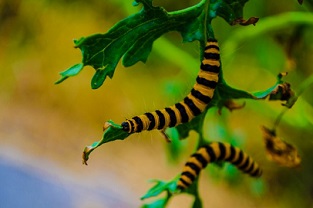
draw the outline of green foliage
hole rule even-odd
[[[116,125],[113,121],[109,121],[105,123],[104,130],[103,139],[98,142],[94,142],[92,145],[85,147],[83,154],[83,163],[87,165],[87,161],[89,158],[89,154],[98,147],[104,143],[117,140],[123,140],[128,137],[129,134],[127,132],[123,131],[121,126],[117,124]]]
[[[166,182],[159,180],[153,180],[149,181],[152,182],[156,183],[153,187],[149,189],[145,195],[141,197],[141,200],[144,200],[148,198],[155,197],[159,195],[164,192],[166,192],[166,196],[158,199],[151,203],[142,205],[142,208],[152,208],[165,207],[170,198],[175,191],[176,189],[176,185],[178,178],[177,176],[176,178],[168,182]]]
[[[190,42],[198,39],[203,44],[207,36],[213,36],[213,32],[211,28],[211,20],[217,16],[221,16],[230,24],[242,23],[243,8],[247,0],[230,1],[218,0],[213,1],[209,4],[204,0],[194,6],[180,11],[168,12],[163,7],[154,7],[151,0],[136,0],[135,5],[142,3],[143,7],[139,12],[122,20],[115,25],[105,34],[97,34],[79,39],[74,41],[75,47],[80,49],[83,56],[82,63],[74,65],[64,72],[59,74],[63,77],[55,83],[60,83],[70,76],[77,75],[82,68],[73,72],[74,67],[91,65],[96,71],[91,82],[91,87],[95,89],[99,88],[108,76],[112,78],[116,67],[120,59],[124,57],[122,62],[125,67],[131,66],[140,61],[145,63],[152,49],[153,42],[162,35],[170,31],[178,31],[182,36],[184,42]]]
[[[167,12],[163,7],[154,7],[151,0],[136,0],[133,6],[143,5],[140,11],[120,21],[111,28],[107,33],[88,36],[75,41],[75,47],[80,49],[82,53],[82,63],[74,65],[65,71],[60,73],[61,77],[57,84],[62,82],[69,77],[76,75],[82,70],[84,66],[91,65],[96,71],[91,82],[91,87],[94,89],[100,88],[108,75],[111,79],[118,63],[122,58],[122,64],[126,67],[132,66],[138,62],[146,62],[151,51],[154,41],[169,31],[176,31],[180,33],[184,42],[191,42],[197,40],[200,42],[200,51],[203,51],[205,40],[209,37],[214,37],[213,29],[211,25],[212,20],[217,16],[221,17],[230,25],[238,24],[243,25],[255,24],[259,19],[254,17],[244,20],[243,17],[243,9],[247,0],[213,0],[209,1],[203,0],[197,4],[188,8],[179,11]],[[177,127],[166,129],[165,133],[173,142],[173,146],[172,151],[175,153],[179,152],[180,146],[179,140],[183,139],[188,137],[191,130],[197,131],[199,138],[198,146],[207,142],[202,129],[207,110],[216,105],[220,110],[224,107],[232,110],[244,107],[235,103],[233,100],[240,99],[249,99],[260,100],[262,99],[286,101],[285,106],[290,109],[298,99],[295,93],[291,90],[290,85],[282,80],[283,74],[278,74],[276,83],[268,89],[253,93],[231,87],[226,82],[223,77],[223,73],[220,73],[218,85],[215,91],[212,101],[204,112],[188,123],[178,125]],[[155,184],[141,199],[145,199],[158,196],[162,193],[166,193],[165,197],[162,197],[151,203],[142,205],[148,208],[165,207],[171,197],[177,194],[176,185],[178,178],[177,177],[168,182],[158,180],[154,180]],[[112,121],[108,121],[105,126],[102,139],[85,148],[83,154],[83,163],[86,164],[91,152],[103,144],[109,142],[117,140],[123,140],[130,135],[122,129],[121,125],[117,124]],[[202,207],[202,202],[198,192],[198,179],[184,192],[191,194],[195,197],[193,207]],[[255,192],[260,193],[263,189],[263,183],[255,183],[253,189]]]

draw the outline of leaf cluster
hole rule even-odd
[[[75,47],[80,49],[82,53],[82,62],[74,65],[61,73],[61,78],[55,83],[60,83],[70,77],[77,75],[86,66],[91,66],[95,69],[95,73],[91,81],[91,88],[96,89],[102,86],[107,76],[113,77],[116,67],[120,60],[125,67],[131,66],[139,62],[146,62],[151,51],[155,40],[164,34],[171,31],[175,31],[181,34],[183,42],[191,42],[196,40],[200,42],[200,46],[199,51],[203,51],[205,40],[209,37],[214,37],[213,29],[211,24],[213,19],[217,17],[221,17],[231,26],[238,24],[245,26],[257,23],[258,18],[252,17],[245,20],[243,17],[243,8],[248,0],[202,0],[197,4],[188,8],[179,11],[167,12],[164,8],[153,6],[152,0],[135,0],[134,6],[142,5],[140,11],[120,21],[104,34],[97,34],[75,40]],[[219,81],[212,101],[204,112],[188,123],[179,125],[177,127],[166,129],[165,134],[173,141],[178,141],[188,137],[191,130],[197,131],[199,138],[199,146],[207,142],[203,135],[202,130],[204,120],[207,110],[214,106],[220,109],[225,107],[230,110],[239,109],[243,107],[235,102],[236,99],[273,100],[287,101],[283,105],[289,108],[293,106],[297,99],[296,94],[290,89],[290,84],[283,81],[284,74],[278,74],[276,83],[268,89],[253,93],[231,87],[226,82],[223,77],[223,72],[219,76]],[[143,205],[143,207],[151,208],[158,207],[164,207],[172,196],[177,193],[176,188],[177,176],[170,181],[166,182],[158,180],[153,180],[156,184],[141,198],[144,199],[157,196],[166,191],[166,196],[157,200],[152,203]],[[83,163],[86,164],[91,152],[103,144],[112,141],[126,139],[130,134],[124,131],[121,126],[110,120],[105,124],[102,139],[85,148],[83,154]],[[197,185],[197,181],[185,191],[195,196],[193,207],[202,207],[202,203],[198,193]]]

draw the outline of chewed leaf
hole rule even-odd
[[[109,121],[105,123],[104,127],[103,131],[104,130],[103,136],[101,140],[97,142],[95,142],[91,145],[90,146],[86,146],[83,152],[83,157],[82,155],[83,163],[87,165],[87,162],[89,158],[90,153],[98,147],[105,143],[117,140],[123,140],[129,136],[129,135],[131,135],[124,131],[120,125],[116,124],[112,121]]]
[[[242,18],[237,19],[232,23],[233,25],[238,24],[245,26],[252,25],[250,24],[256,25],[257,21],[258,23],[259,18],[255,17],[251,17],[247,20],[245,20]]]
[[[282,78],[288,73],[280,73],[277,77],[277,81],[275,85],[267,90],[253,93],[256,99],[267,99],[271,101],[279,100],[284,101],[286,101],[287,102],[281,105],[291,108],[294,105],[297,100],[297,97],[294,92],[291,88],[291,86],[289,83],[282,81]]]
[[[271,130],[263,126],[262,125],[263,138],[268,158],[273,161],[282,166],[291,168],[299,166],[301,162],[301,159],[296,148],[292,145],[282,140],[281,138],[277,137],[275,130]]]
[[[221,17],[227,22],[231,25],[233,25],[237,23],[243,22],[243,25],[251,24],[255,24],[257,22],[257,18],[254,17],[249,19],[248,21],[243,20],[243,10],[245,3],[249,0],[234,0],[236,1],[230,0],[211,0],[210,3],[211,10],[214,11],[210,14],[212,19],[215,15]],[[217,9],[212,9],[215,8]]]

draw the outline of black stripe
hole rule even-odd
[[[130,132],[133,133],[134,131],[134,124],[132,120],[128,120],[130,124]]]
[[[152,113],[148,112],[149,113],[145,113],[146,117],[148,118],[150,122],[149,126],[147,130],[151,130],[155,128],[155,119]]]
[[[205,64],[201,63],[200,69],[204,71],[215,73],[219,73],[220,71],[220,66],[211,65],[209,64]]]
[[[209,146],[204,146],[205,149],[209,156],[210,160],[210,162],[212,162],[216,161],[217,157],[216,159],[216,155],[212,147],[208,145]]]
[[[212,48],[217,49],[219,52],[219,46],[218,46],[214,44],[210,44],[205,47],[205,51]]]
[[[246,173],[252,174],[251,173],[255,166],[256,165],[254,161],[252,161],[252,163],[248,170],[246,170]]]
[[[215,81],[208,80],[202,77],[199,77],[199,75],[196,79],[196,81],[197,83],[206,87],[208,87],[212,89],[215,89],[217,85],[217,82]]]
[[[181,185],[177,185],[177,189],[184,190],[182,189],[186,188]]]
[[[183,172],[181,175],[183,176],[184,175],[188,177],[191,181],[194,181],[195,180],[195,176],[191,173],[187,171]]]
[[[200,109],[196,106],[190,98],[186,97],[184,98],[184,102],[189,108],[192,112],[194,116],[196,116],[200,114],[201,114],[201,113]]]
[[[244,170],[248,167],[250,159],[248,156],[246,160],[243,164],[243,166],[242,164],[239,168],[240,170]]]
[[[132,118],[136,123],[137,124],[137,128],[136,132],[141,132],[143,129],[143,123],[141,119],[137,116],[136,116]]]
[[[196,90],[193,88],[191,91],[191,95],[198,99],[199,100],[206,104],[210,103],[211,99],[209,96],[203,95],[200,91]]]
[[[208,37],[207,42],[215,42],[216,44],[217,40],[213,38],[209,38]]]
[[[166,109],[165,107],[166,112],[169,114],[170,118],[169,128],[170,127],[172,127],[176,125],[177,121],[177,119],[175,113],[171,108],[167,107]]]
[[[123,121],[121,125],[123,130],[127,132],[128,132],[130,127],[129,128],[129,123],[125,121],[124,123]]]
[[[181,103],[176,103],[175,106],[178,110],[180,114],[181,118],[181,122],[184,123],[185,123],[189,121],[189,118],[185,108]]]
[[[207,59],[214,60],[218,60],[216,61],[220,60],[220,54],[218,53],[207,53],[205,51],[204,55],[204,58]]]
[[[260,173],[260,169],[258,167],[255,171],[250,174],[250,175],[254,177],[259,175]]]
[[[179,179],[186,187],[187,185],[187,187],[191,185],[192,184],[190,184],[183,179],[181,178]],[[184,187],[181,187],[182,190]]]
[[[232,146],[230,146],[230,154],[228,158],[225,158],[225,161],[230,161],[235,157],[236,153],[236,151],[234,147]]]
[[[243,153],[240,149],[239,154],[239,156],[237,160],[231,163],[237,166],[238,165],[242,162],[243,158]]]
[[[195,171],[197,175],[199,174],[201,170],[198,166],[193,163],[189,162],[188,162],[184,165],[187,166],[188,166]]]
[[[165,124],[165,118],[163,114],[162,115],[161,111],[157,110],[154,112],[156,112],[159,118],[159,126],[156,128],[160,130],[161,128],[162,130]]]
[[[223,160],[225,157],[226,153],[226,149],[224,144],[220,142],[218,144],[220,152],[220,156],[216,159],[219,160]]]
[[[194,154],[190,156],[193,157],[198,161],[201,163],[203,169],[204,168],[207,166],[208,162],[202,155],[198,153],[194,153]]]

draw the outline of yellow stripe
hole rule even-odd
[[[201,148],[196,152],[200,154],[201,154],[204,159],[209,163],[211,160],[211,159],[208,154],[206,150],[204,149],[206,148],[201,147],[203,148]]]
[[[162,130],[166,129],[169,125],[170,121],[170,117],[168,113],[167,113],[165,109],[163,109],[159,111],[164,115],[165,119],[165,124],[163,129]]]
[[[153,115],[155,122],[154,130],[155,129],[159,126],[159,117],[155,111],[150,113]]]
[[[242,162],[238,164],[237,167],[240,168],[245,162],[249,156],[245,153],[243,151],[243,156],[241,161]]]
[[[213,45],[218,46],[217,40],[216,42],[208,41],[206,45],[207,46]]]
[[[147,130],[148,128],[150,123],[151,123],[147,116],[143,114],[143,115],[138,116],[141,120],[143,124],[143,130]]]
[[[196,107],[197,106],[201,112],[203,112],[207,105],[207,104],[204,103],[196,98],[192,95],[191,96],[191,92],[187,97],[192,100]]]
[[[216,66],[220,67],[220,61],[219,60],[207,59],[203,59],[202,62],[205,66],[206,65]]]
[[[182,101],[179,103],[182,104],[184,107],[188,116],[188,121],[192,120],[195,116],[193,114],[189,107]]]
[[[192,184],[193,181],[188,177],[186,175],[182,175],[180,178],[187,182],[188,184]]]
[[[230,161],[231,163],[235,161],[239,158],[239,155],[240,149],[236,147],[234,147],[235,151],[235,154],[233,158],[229,158],[232,159]]]
[[[228,143],[223,143],[225,147],[225,158],[222,159],[224,159],[229,158],[231,154],[231,145]]]
[[[196,170],[194,170],[189,166],[187,166],[185,165],[182,172],[188,172],[192,174],[192,175],[196,177],[197,175],[195,171]]]
[[[211,98],[213,97],[214,93],[214,89],[209,88],[199,84],[195,84],[193,87],[194,89],[200,92],[204,95],[209,96]]]
[[[126,120],[127,124],[128,122],[129,129],[128,133],[131,133],[132,131],[132,129],[131,124],[129,120]]]
[[[130,119],[131,121],[134,125],[133,131],[131,132],[136,132],[137,130],[137,126],[138,126],[134,119]]]
[[[206,53],[220,54],[219,50],[215,48],[208,48],[210,49],[206,49],[205,52]]]
[[[259,167],[259,165],[258,164],[254,162],[255,165],[254,166],[253,170],[250,172],[252,173],[256,171],[257,169],[258,171],[258,175],[256,176],[260,176],[260,172],[261,174]]]
[[[174,111],[176,118],[177,122],[176,120],[176,125],[180,124],[182,122],[181,119],[181,115],[179,111],[175,106],[176,105],[173,105],[168,108],[170,108]]]
[[[219,78],[217,73],[207,72],[203,70],[201,70],[198,74],[198,75],[200,78],[204,78],[210,81],[213,81],[218,82],[218,80]]]
[[[177,186],[179,186],[183,188],[184,189],[188,187],[189,186],[187,186],[179,180],[177,184]]]
[[[203,169],[202,164],[194,157],[190,157],[188,161],[188,162],[192,163],[198,167],[198,168]]]
[[[248,156],[248,164],[246,168],[242,170],[242,171],[246,172],[248,169],[249,171],[249,169],[253,163],[253,159],[252,158]]]
[[[221,154],[219,146],[220,145],[216,142],[211,143],[210,145],[212,148],[215,154],[216,158],[218,158]]]

